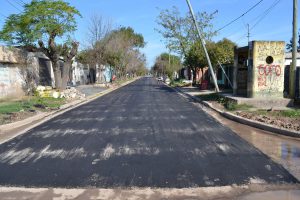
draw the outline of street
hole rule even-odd
[[[88,187],[93,186],[101,188],[135,187],[180,188],[237,185],[252,183],[282,184],[287,183],[298,183],[297,179],[281,166],[273,161],[256,148],[202,110],[192,104],[173,90],[152,78],[143,78],[93,101],[69,111],[5,143],[0,145],[0,186],[48,187]]]

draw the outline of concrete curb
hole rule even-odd
[[[187,96],[209,108],[217,112],[228,119],[250,126],[260,129],[265,130],[270,132],[279,134],[287,136],[300,138],[300,132],[278,127],[275,127],[271,125],[256,121],[241,117],[237,115],[233,114],[229,112],[223,111],[216,108],[214,108],[212,104],[206,101],[203,101],[199,98],[184,92],[181,90],[177,88],[172,88],[176,91]]]
[[[10,136],[9,136],[3,140],[2,141],[0,137],[0,144],[5,142],[19,135],[21,135],[43,123],[70,110],[90,102],[107,94],[116,90],[137,80],[141,78],[139,77],[134,79],[121,84],[121,85],[114,88],[111,88],[91,96],[83,100],[77,100],[67,104],[62,105],[59,110],[57,110],[50,112],[43,112],[23,120],[7,124],[1,125],[0,128],[0,136],[3,137],[3,135],[12,135]],[[13,132],[18,132],[16,133],[11,133]],[[23,129],[21,130],[18,129]]]

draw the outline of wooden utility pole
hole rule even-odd
[[[295,77],[296,73],[297,57],[297,18],[298,4],[298,0],[293,0],[293,30],[292,49],[292,63],[290,67],[289,80],[289,97],[293,99],[295,98]]]
[[[202,37],[199,26],[198,25],[197,21],[194,14],[191,4],[189,0],[186,0],[187,3],[192,17],[198,34],[198,36],[200,40],[206,56],[208,63],[209,67],[213,80],[215,86],[216,92],[219,92],[219,88],[218,86],[216,77],[211,63],[210,58],[209,56],[206,48],[204,39]]]

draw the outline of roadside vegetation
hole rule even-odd
[[[184,79],[174,79],[176,80],[171,80],[170,86],[173,87],[183,87],[190,86],[190,83],[184,82]]]
[[[294,108],[289,108],[282,110],[278,110],[270,108],[268,109],[259,109],[250,105],[244,104],[237,104],[234,102],[229,100],[221,95],[214,93],[207,94],[202,94],[197,96],[203,101],[206,101],[212,104],[216,108],[225,111],[231,112],[239,116],[256,121],[261,122],[279,127],[293,130],[300,131],[300,109]]]
[[[244,111],[248,110],[253,109],[253,106],[245,104],[238,104],[232,101],[231,101],[223,96],[216,93],[208,93],[210,94],[205,93],[207,94],[203,94],[196,96],[199,97],[201,100],[210,102],[215,104],[219,104],[219,106],[217,107],[224,109],[222,110],[231,111]]]
[[[33,115],[40,111],[41,112],[55,110],[60,108],[60,106],[66,103],[66,99],[62,98],[45,98],[34,96],[30,97],[25,97],[19,100],[3,99],[0,102],[0,125],[20,120]]]
[[[160,10],[160,13],[157,18],[157,32],[161,34],[165,41],[166,47],[169,51],[169,53],[165,53],[158,56],[152,69],[152,73],[158,76],[162,74],[167,75],[172,79],[174,72],[181,68],[186,67],[188,70],[193,72],[187,75],[194,80],[192,80],[193,84],[198,84],[205,78],[202,75],[202,80],[196,81],[196,73],[199,69],[204,75],[204,70],[208,65],[204,50],[200,42],[192,19],[189,13],[182,14],[176,6],[171,7],[173,8]],[[212,39],[219,33],[213,28],[213,21],[218,11],[214,11],[210,13],[206,12],[199,12],[195,13],[196,19],[201,30],[202,36],[205,41],[207,50],[210,56],[211,62],[214,69],[216,71],[220,63],[223,64],[233,63],[234,57],[234,47],[236,44],[230,40],[225,38],[216,42]],[[180,63],[172,63],[172,57],[177,57]]]

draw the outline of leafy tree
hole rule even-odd
[[[211,57],[212,63],[213,66],[217,66],[219,62],[222,64],[226,64],[233,63],[234,61],[234,48],[236,45],[235,43],[228,39],[224,38],[216,43],[210,43],[208,46],[208,51]]]
[[[136,56],[137,59],[139,54],[136,54],[136,53],[140,47],[141,48],[145,46],[145,42],[143,37],[141,34],[135,33],[133,29],[130,27],[122,27],[118,29],[113,31],[105,38],[103,39],[107,42],[105,42],[105,51],[104,56],[106,63],[113,67],[119,77],[124,77],[127,69],[131,63],[130,62],[132,56]]]
[[[161,55],[157,57],[154,65],[152,68],[153,71],[161,75],[168,75],[168,77],[172,78],[174,73],[175,72],[179,70],[182,67],[180,59],[178,56],[169,54],[167,53],[162,53]]]
[[[120,78],[124,78],[128,74],[139,74],[145,71],[146,69],[145,65],[146,61],[145,56],[138,50],[145,46],[144,37],[140,34],[136,33],[131,27],[121,27],[117,29],[107,31],[104,25],[101,29],[101,23],[96,23],[98,27],[91,28],[89,29],[93,30],[90,35],[102,35],[102,37],[98,37],[98,39],[94,39],[92,45],[87,49],[81,52],[78,57],[81,61],[95,66],[96,64],[101,65],[109,65],[110,69]],[[96,34],[94,33],[98,30],[103,30]],[[106,34],[101,34],[102,31]]]
[[[157,22],[160,27],[157,31],[166,39],[167,46],[170,50],[174,51],[184,57],[186,57],[191,46],[198,40],[195,28],[194,27],[193,21],[189,13],[184,16],[182,16],[177,7],[173,6],[172,9],[166,9],[161,11],[157,19]],[[211,22],[217,12],[217,11],[210,14],[205,12],[200,13],[200,12],[196,13],[196,19],[202,31],[202,35],[204,39],[210,41],[213,36],[217,33],[213,31],[213,27]]]
[[[293,43],[292,38],[288,44],[286,44],[286,48],[288,52],[292,52]],[[300,52],[300,32],[298,32],[298,41],[297,48],[297,52]]]
[[[222,40],[217,42],[217,43],[209,41],[206,42],[206,46],[211,59],[211,62],[214,68],[217,68],[219,61],[222,65],[223,64],[233,63],[234,59],[234,46],[236,46],[236,44],[230,40],[229,40],[225,38]],[[184,59],[184,64],[189,67],[195,72],[196,68],[200,68],[203,74],[203,68],[208,66],[208,64],[204,51],[200,42],[196,42],[191,47],[185,60]],[[195,73],[194,76],[195,78]]]
[[[66,76],[70,73],[62,73],[58,63],[60,55],[60,49],[56,43],[56,38],[68,38],[69,34],[76,30],[77,27],[75,17],[76,15],[80,16],[79,11],[68,3],[61,0],[33,0],[29,3],[24,5],[24,9],[23,13],[10,15],[5,22],[3,29],[0,33],[0,39],[11,43],[12,44],[26,46],[36,46],[51,60],[55,78],[55,86],[59,89],[65,89],[64,87],[65,83],[62,83],[63,80],[67,80]],[[77,51],[78,45],[72,44],[70,52],[77,52]],[[73,56],[73,53],[68,56]]]

